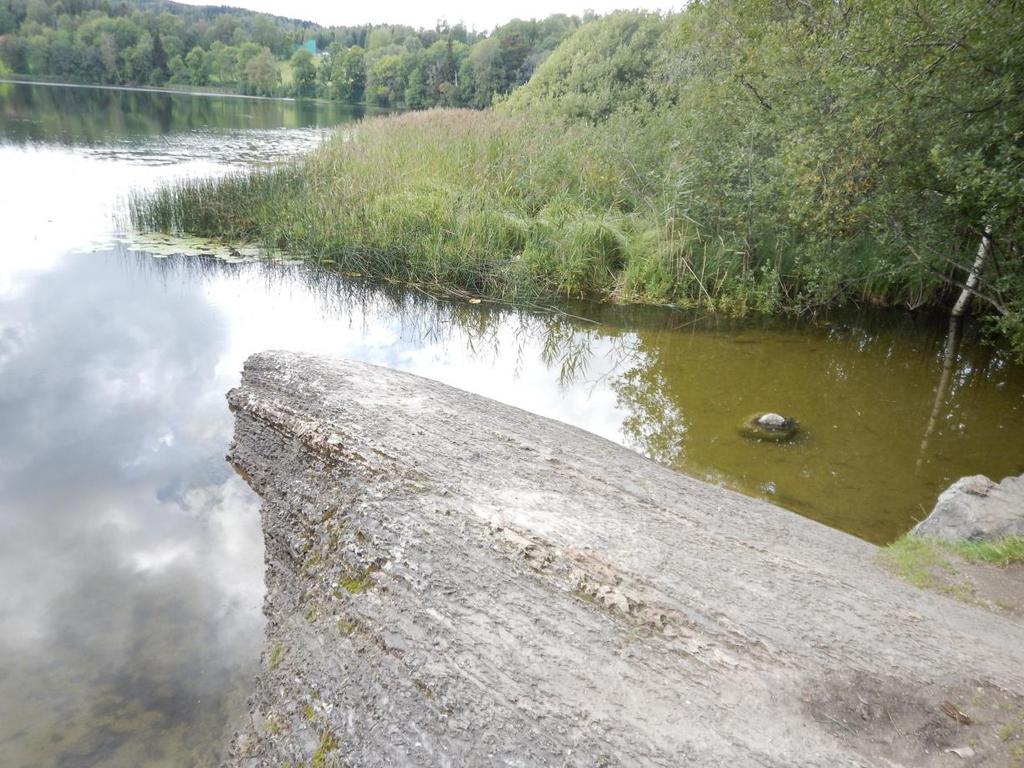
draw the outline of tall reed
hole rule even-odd
[[[136,228],[259,243],[363,275],[513,301],[559,296],[659,303],[700,304],[740,311],[778,309],[797,288],[782,259],[761,263],[721,236],[707,231],[687,216],[688,197],[655,125],[564,125],[496,111],[433,110],[367,120],[305,157],[275,169],[254,171],[216,180],[186,180],[131,200],[130,215]]]

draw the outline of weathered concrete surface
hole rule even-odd
[[[420,378],[354,362],[276,352],[250,357],[240,387],[229,394],[237,428],[230,458],[262,497],[266,539],[268,640],[249,720],[232,745],[229,766],[332,765],[363,766],[767,766],[1010,765],[1024,699],[1024,625],[899,583],[875,565],[875,547],[772,506],[678,474],[591,434]],[[941,710],[947,701],[973,720],[964,725]]]
[[[911,533],[916,536],[937,538],[948,541],[995,539],[1011,536],[1024,536],[1024,475],[1005,478],[1001,483],[996,483],[984,475],[975,475],[960,479],[941,494],[931,514],[915,526]]]

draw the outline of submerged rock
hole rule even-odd
[[[1012,536],[1024,536],[1024,475],[1006,478],[998,484],[983,474],[961,478],[942,493],[930,515],[915,526],[910,535],[935,538],[948,541],[971,540],[992,540]]]
[[[249,714],[225,762],[229,768],[267,768],[303,764],[357,768],[466,766],[716,766],[947,765],[936,744],[956,746],[964,727],[943,714],[937,702],[962,702],[985,727],[972,734],[973,765],[1005,765],[1011,744],[998,740],[998,729],[1024,706],[1024,625],[905,585],[876,566],[876,547],[777,507],[688,477],[590,433],[415,376],[356,362],[277,352],[253,355],[229,401],[237,422],[229,459],[261,497],[266,561],[266,644]]]
[[[795,437],[800,429],[796,420],[773,412],[767,412],[753,415],[744,421],[740,428],[741,435],[753,439],[781,442],[789,440]]]

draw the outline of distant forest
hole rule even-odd
[[[199,87],[254,95],[310,97],[415,109],[437,106],[485,107],[525,82],[550,53],[588,18],[556,15],[540,21],[514,20],[487,34],[440,22],[433,30],[391,25],[331,27],[228,7],[194,6],[159,0],[0,0],[0,72],[94,84]]]

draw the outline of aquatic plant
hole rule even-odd
[[[368,120],[312,154],[283,167],[240,174],[218,180],[188,179],[130,200],[131,222],[139,229],[180,232],[282,248],[347,272],[511,301],[557,296],[775,308],[757,296],[775,296],[777,275],[728,258],[723,240],[705,241],[691,221],[663,214],[634,188],[629,157],[612,153],[602,130],[579,125],[569,130],[510,115],[453,110],[437,110]]]

